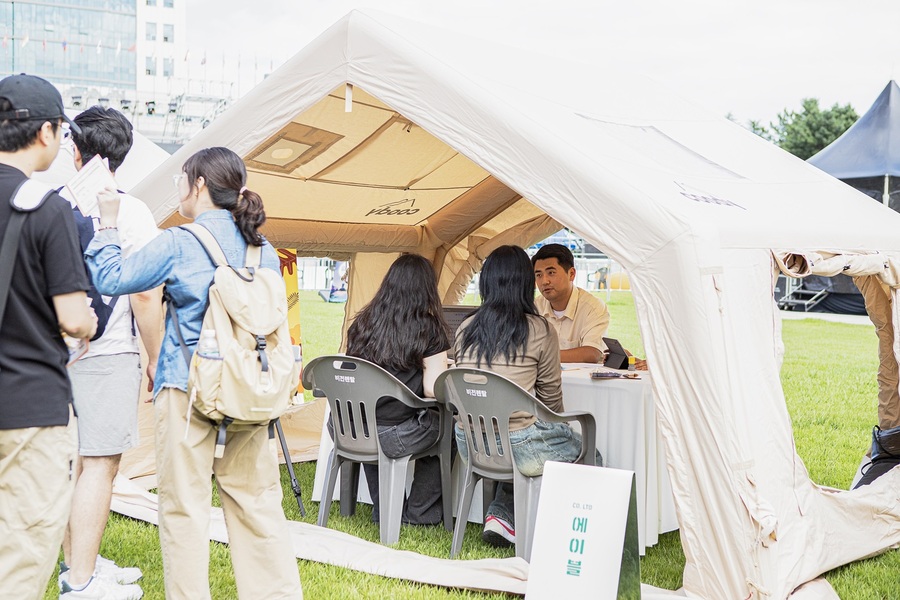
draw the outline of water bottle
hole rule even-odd
[[[219,357],[219,349],[216,337],[216,332],[212,329],[205,329],[201,332],[201,336],[197,348],[197,353],[205,357]]]

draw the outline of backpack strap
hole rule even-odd
[[[24,223],[28,214],[40,207],[47,198],[54,193],[53,189],[40,182],[28,179],[20,184],[13,193],[10,199],[10,203],[13,208],[0,249],[0,327],[2,324],[11,284],[11,280],[17,258],[19,241]]]
[[[31,212],[39,208],[48,197],[56,192],[56,190],[41,182],[31,179],[25,179],[16,189],[9,200],[12,206],[16,211],[25,212]]]
[[[0,328],[2,326],[11,285],[11,281],[17,257],[22,228],[29,213],[39,208],[48,197],[54,193],[53,189],[40,182],[28,179],[18,186],[11,196],[10,201],[13,210],[6,228],[0,250]]]
[[[213,263],[218,267],[229,267],[227,259],[220,245],[211,232],[203,226],[197,223],[190,223],[179,226],[180,228],[186,230],[194,236],[199,241],[206,251]]]
[[[197,223],[190,223],[179,226],[181,228],[187,230],[195,236],[204,248],[211,259],[216,266],[230,267],[225,256],[224,252],[218,242],[210,231],[203,226]],[[248,244],[245,255],[245,267],[251,270],[251,273],[261,265],[262,247]]]
[[[260,267],[261,264],[262,246],[248,245],[245,256],[245,265],[247,268],[256,269]]]
[[[16,261],[21,231],[28,213],[13,211],[7,226],[0,251],[0,326],[2,326],[12,277]]]
[[[196,223],[190,223],[179,226],[179,228],[186,230],[196,238],[203,247],[214,264],[218,267],[222,266],[228,267],[227,260],[221,247],[210,231],[201,225]],[[167,309],[174,326],[183,355],[188,366],[190,369],[191,357],[191,353],[183,337],[175,308],[170,295],[168,289],[164,288],[163,297],[167,304]]]
[[[112,296],[110,301],[106,302],[96,287],[89,269],[85,263],[85,270],[90,287],[87,293],[91,307],[95,312],[98,318],[97,330],[89,341],[94,341],[102,337],[105,333],[108,325],[120,296]],[[78,232],[82,253],[87,249],[95,234],[94,223],[95,219],[82,213],[78,205],[72,205],[72,211]],[[134,335],[134,318],[132,313],[132,335]],[[60,193],[63,188],[59,188],[55,192]]]
[[[167,305],[167,310],[172,321],[178,338],[179,344],[188,367],[190,369],[191,358],[191,354],[188,348],[181,331],[179,322],[174,304],[168,290],[168,288],[164,287],[163,292],[163,299]]]

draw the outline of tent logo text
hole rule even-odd
[[[710,193],[699,191],[701,190],[689,190],[686,185],[676,182],[676,184],[681,188],[680,195],[690,200],[701,203],[740,208],[745,211],[747,209],[731,201],[720,198]]]
[[[384,204],[372,209],[367,212],[365,216],[376,215],[390,216],[405,215],[410,215],[418,213],[420,209],[414,207],[415,199],[405,199],[400,201]],[[410,206],[406,208],[395,208],[399,205],[402,205],[410,202]]]

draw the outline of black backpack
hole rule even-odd
[[[89,269],[85,263],[85,267],[90,287],[86,294],[91,302],[91,307],[96,313],[98,320],[97,330],[91,341],[96,340],[102,336],[118,300],[118,296],[112,298],[108,305],[94,285]],[[78,231],[82,252],[86,250],[94,235],[93,219],[83,215],[78,207],[74,205],[73,212]]]

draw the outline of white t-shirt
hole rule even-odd
[[[125,295],[120,297],[115,305],[103,335],[98,339],[91,342],[85,357],[103,356],[127,353],[140,353],[138,338],[134,333],[138,330],[133,324],[133,319],[129,296]],[[160,234],[149,208],[140,200],[123,192],[120,202],[117,225],[123,257],[127,258]],[[75,207],[74,200],[66,187],[59,193]],[[99,227],[99,218],[92,219],[95,230]],[[104,302],[108,303],[113,299],[103,295]]]

